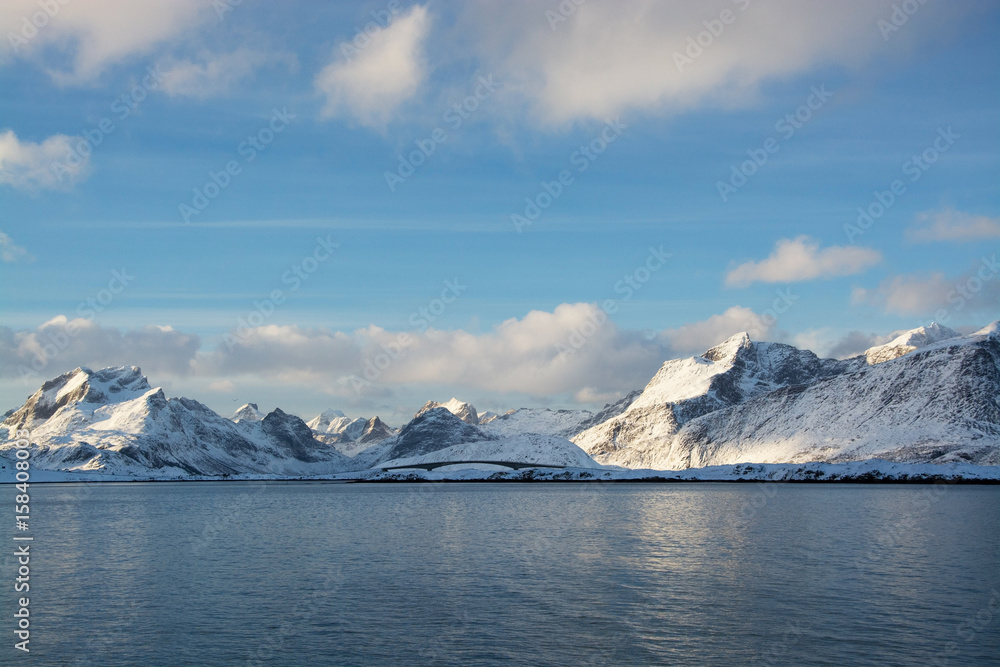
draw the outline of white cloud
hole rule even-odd
[[[226,92],[239,82],[250,77],[260,68],[271,65],[283,65],[291,70],[296,68],[297,60],[294,54],[257,51],[245,48],[239,48],[229,53],[217,54],[202,52],[196,60],[166,60],[161,66],[163,73],[162,89],[169,95],[205,98]]]
[[[989,218],[983,215],[976,215],[948,209],[942,211],[922,213],[917,219],[923,223],[922,227],[907,229],[907,237],[911,240],[921,242],[948,241],[960,241],[960,242],[1000,238],[1000,217]]]
[[[322,114],[325,118],[348,113],[364,126],[381,127],[387,123],[401,104],[415,95],[427,76],[427,67],[424,54],[424,45],[431,23],[425,6],[415,5],[406,13],[399,16],[387,27],[374,34],[369,43],[359,50],[356,44],[348,43],[340,44],[335,50],[334,60],[320,71],[315,80],[315,89],[327,98]],[[344,55],[345,48],[351,55]]]
[[[150,326],[128,331],[100,326],[90,320],[57,317],[35,329],[18,331],[0,326],[0,375],[17,377],[27,370],[29,388],[76,366],[139,365],[155,384],[169,383],[171,378],[184,378],[217,395],[250,385],[297,387],[304,392],[339,396],[349,403],[404,391],[422,401],[432,394],[463,393],[472,390],[542,399],[563,396],[580,404],[599,406],[646,384],[665,359],[701,353],[739,331],[750,329],[755,340],[773,339],[774,330],[748,308],[734,307],[717,316],[652,335],[619,329],[592,303],[561,304],[551,312],[531,311],[522,318],[507,320],[486,333],[474,334],[462,330],[388,331],[374,325],[351,332],[273,325],[258,327],[242,338],[235,336],[211,350],[203,348],[201,338],[165,327]],[[358,378],[369,382],[359,387]]]
[[[0,259],[5,263],[14,263],[20,261],[33,261],[34,257],[24,248],[15,244],[9,235],[0,230]]]
[[[110,66],[149,52],[165,41],[174,39],[207,18],[218,20],[210,0],[144,0],[140,2],[121,2],[117,0],[76,0],[64,3],[55,1],[51,16],[42,10],[37,0],[5,0],[0,6],[0,25],[9,26],[11,32],[3,38],[0,55],[14,55],[40,62],[58,84],[85,84],[91,82]],[[71,63],[70,69],[56,68],[53,63],[63,63],[67,54]],[[30,25],[34,16],[37,27]],[[39,14],[48,18],[43,22]],[[12,42],[10,34],[17,38]]]
[[[666,330],[660,333],[659,337],[674,356],[699,354],[739,332],[746,331],[754,341],[777,341],[781,336],[773,321],[769,322],[749,308],[734,305],[720,314],[714,315],[705,320],[686,324],[676,328]]]
[[[750,261],[740,265],[729,271],[726,277],[726,285],[744,287],[756,282],[785,283],[857,274],[880,262],[882,258],[881,253],[872,249],[855,246],[834,246],[820,250],[818,241],[805,236],[801,236],[794,239],[783,239],[778,241],[772,254],[767,258],[759,262]]]
[[[875,24],[892,13],[893,0],[848,0],[840,2],[786,2],[779,0],[696,0],[661,2],[650,0],[589,0],[585,3],[540,4],[534,0],[512,0],[502,3],[480,0],[466,11],[461,28],[473,33],[487,71],[494,71],[510,90],[519,89],[545,121],[556,123],[585,119],[604,119],[634,110],[650,112],[679,112],[703,105],[740,106],[754,102],[763,84],[829,65],[856,66],[883,48],[885,43]],[[921,14],[906,26],[906,35],[893,35],[896,41],[912,39],[943,24],[937,16],[948,12],[922,5]],[[686,55],[690,40],[702,40],[701,52],[692,47],[692,62],[678,66],[674,54]],[[564,21],[552,20],[545,13],[564,6],[574,11]],[[728,25],[720,23],[721,12],[730,11]],[[706,21],[717,35],[706,31]]]
[[[127,365],[140,365],[146,373],[157,374],[184,375],[189,372],[193,358],[200,346],[198,336],[175,331],[169,327],[151,326],[124,332],[116,328],[103,327],[85,318],[69,319],[61,314],[33,330],[16,331],[0,325],[0,374],[24,377],[31,387],[38,380],[44,380],[81,365],[96,367]]]
[[[73,143],[84,140],[79,137],[71,137],[64,135],[55,135],[45,139],[41,144],[28,141],[21,142],[13,131],[9,129],[0,133],[0,184],[8,184],[15,188],[30,191],[45,189],[67,189],[87,176],[90,155],[78,156],[75,160],[66,160],[73,150]]]

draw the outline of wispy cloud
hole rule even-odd
[[[786,283],[858,274],[882,261],[882,254],[876,250],[855,246],[832,246],[821,250],[818,241],[802,235],[794,239],[783,239],[778,241],[771,256],[759,262],[749,261],[739,265],[728,272],[725,283],[729,286],[745,287],[756,282],[775,283]]]
[[[1000,238],[1000,217],[991,218],[983,215],[976,215],[947,209],[942,211],[926,212],[917,217],[922,226],[908,229],[906,233],[908,239],[919,242],[950,241],[965,242]]]
[[[202,52],[196,59],[166,60],[160,65],[163,75],[162,89],[169,95],[202,98],[207,98],[226,93],[239,83],[250,78],[261,68],[280,65],[292,70],[297,68],[298,61],[294,54],[259,51],[240,47],[232,52],[219,54],[207,52]]]
[[[23,247],[16,245],[10,237],[0,230],[0,259],[5,263],[15,263],[21,261],[33,261],[34,257]]]
[[[19,140],[11,129],[0,133],[0,184],[6,184],[18,189],[29,191],[36,191],[44,189],[67,189],[85,178],[88,172],[89,155],[80,155],[71,149],[74,142],[84,139],[60,134],[52,136],[39,143]],[[72,153],[77,156],[73,161],[65,159]]]
[[[327,99],[322,114],[326,118],[344,114],[351,116],[364,126],[381,127],[389,122],[400,105],[415,95],[426,78],[428,71],[424,54],[424,45],[431,23],[426,7],[415,5],[406,13],[399,16],[387,27],[374,34],[361,50],[351,44],[349,49],[336,48],[334,60],[320,71],[315,80],[315,88]]]

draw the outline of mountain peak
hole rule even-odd
[[[242,421],[255,422],[260,421],[264,418],[264,414],[259,409],[257,403],[247,403],[239,408],[230,418],[231,421],[237,422]]]
[[[723,342],[711,348],[704,353],[702,357],[711,361],[720,361],[734,358],[742,350],[750,348],[753,344],[748,333],[745,331],[735,334]]]
[[[444,403],[429,401],[413,416],[416,418],[433,409],[443,408],[463,421],[470,424],[476,425],[480,424],[480,418],[476,408],[470,404],[453,397],[448,401]]]
[[[933,322],[928,325],[919,327],[902,333],[888,343],[870,348],[865,353],[868,364],[872,365],[895,359],[924,346],[944,340],[960,337],[958,332],[945,326]]]

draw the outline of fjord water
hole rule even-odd
[[[1000,486],[712,484],[369,484],[227,482],[32,486],[31,659],[13,649],[11,614],[6,617],[1,663],[45,665],[398,665],[785,664],[789,665],[996,664],[1000,657]],[[12,582],[16,567],[8,555],[2,576]],[[12,586],[5,585],[4,610],[13,610]]]

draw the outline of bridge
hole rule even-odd
[[[516,470],[527,468],[546,468],[563,469],[567,466],[524,462],[476,460],[465,460],[461,461],[448,461],[424,463],[417,463],[405,465],[400,465],[380,468],[384,471],[405,469],[421,469],[430,471],[440,467],[453,465],[472,464],[486,464],[506,467]]]

